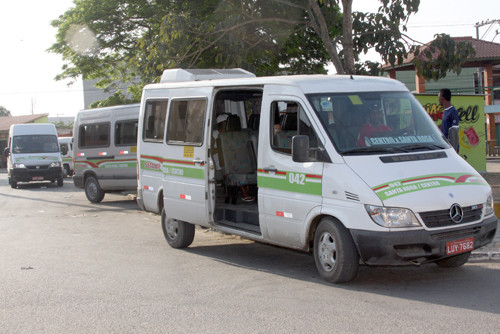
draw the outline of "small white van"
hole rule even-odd
[[[46,181],[57,182],[57,186],[63,186],[62,160],[57,138],[57,131],[54,124],[47,124],[37,123],[35,124],[15,124],[10,127],[9,133],[8,146],[4,149],[4,154],[7,158],[8,181],[12,188],[16,188],[19,182]]]
[[[73,138],[71,137],[58,137],[58,140],[61,152],[65,152],[66,153],[62,155],[63,167],[64,175],[67,176],[72,176],[73,174],[74,169],[73,160],[73,149],[72,151],[73,144],[72,142]]]
[[[139,120],[138,151],[139,167],[138,202],[142,209],[161,214],[163,232],[168,243],[175,248],[187,247],[192,243],[197,225],[259,241],[313,253],[317,269],[323,278],[331,282],[344,282],[355,278],[359,263],[369,265],[416,265],[433,262],[442,267],[456,267],[466,263],[472,250],[490,243],[496,233],[497,219],[494,214],[491,188],[483,178],[453,150],[420,104],[402,83],[391,79],[376,77],[311,75],[295,76],[257,77],[243,70],[174,70],[165,70],[161,82],[144,87]]]
[[[120,192],[135,191],[137,187],[137,135],[139,104],[117,106],[79,111],[75,118],[73,137],[74,185],[78,188],[85,189],[85,194],[90,202],[95,203],[102,201],[106,192]]]

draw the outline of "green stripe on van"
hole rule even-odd
[[[146,170],[160,172],[164,175],[171,175],[175,176],[191,178],[200,179],[204,179],[204,167],[197,167],[193,165],[192,167],[187,167],[180,165],[184,161],[180,161],[176,164],[168,163],[166,159],[159,157],[148,156],[146,159],[141,157],[140,163],[141,165],[141,169]],[[188,163],[192,164],[192,161],[185,161]]]
[[[269,173],[259,170],[257,181],[258,181],[258,187],[273,189],[305,194],[317,195],[322,196],[322,179],[321,175],[312,175],[304,173],[300,173],[287,171],[279,171],[276,173]]]

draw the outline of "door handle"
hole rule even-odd
[[[203,164],[204,162],[204,160],[200,159],[195,159],[192,161],[196,164]]]
[[[266,167],[262,169],[266,172],[270,172],[275,173],[278,171],[276,168],[272,167]]]

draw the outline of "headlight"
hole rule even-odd
[[[25,164],[21,163],[14,163],[13,166],[15,168],[26,168]]]
[[[379,206],[369,205],[364,205],[369,215],[374,222],[381,226],[391,228],[419,227],[421,227],[421,225],[411,210],[402,208],[383,207]]]
[[[53,162],[50,164],[50,168],[59,167],[61,167],[61,163],[59,162]]]
[[[491,195],[489,195],[485,204],[485,216],[488,216],[493,214],[494,212],[494,205],[493,196]]]

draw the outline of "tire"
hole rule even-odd
[[[468,252],[466,253],[450,257],[436,261],[436,265],[442,268],[452,268],[459,267],[463,265],[469,260],[471,253],[472,252]]]
[[[13,189],[17,188],[17,181],[13,180],[15,179],[10,178],[9,180],[11,181],[9,182],[11,186],[11,188],[15,188]]]
[[[162,229],[166,240],[169,245],[173,248],[179,249],[188,247],[193,242],[195,233],[195,226],[192,224],[174,219],[166,217],[165,209],[162,209],[161,219],[162,223]]]
[[[57,185],[58,187],[62,187],[63,185],[63,177],[59,178],[57,181]]]
[[[357,275],[359,264],[359,255],[350,233],[341,223],[330,218],[326,218],[321,221],[316,230],[314,236],[314,257],[317,269],[321,277],[327,281],[333,283],[338,283],[347,282],[353,279]]]
[[[98,203],[102,201],[104,197],[105,193],[104,192],[101,188],[97,179],[93,176],[90,176],[86,178],[85,183],[85,193],[88,199],[91,203]]]

